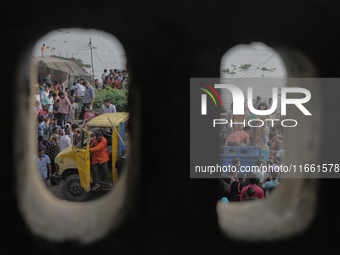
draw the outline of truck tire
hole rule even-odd
[[[62,187],[63,193],[67,200],[71,201],[80,202],[84,201],[89,197],[90,193],[91,192],[86,192],[81,186],[80,179],[78,174],[73,174],[69,176],[68,176],[64,182]]]

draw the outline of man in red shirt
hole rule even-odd
[[[92,190],[96,190],[100,187],[99,180],[99,171],[102,171],[102,175],[103,183],[107,185],[110,181],[106,180],[106,175],[108,171],[108,164],[109,158],[107,148],[107,142],[106,138],[104,138],[102,133],[101,131],[97,131],[92,143],[94,147],[90,148],[92,159],[94,175],[94,180],[95,184]]]
[[[249,141],[250,128],[249,126],[245,126],[242,131],[236,131],[230,135],[227,139],[227,146],[247,146],[247,145]]]
[[[247,177],[250,183],[249,185],[244,187],[241,192],[241,194],[240,201],[246,198],[247,198],[247,190],[250,186],[251,187],[255,189],[255,193],[253,197],[256,197],[260,199],[264,199],[264,193],[262,189],[255,184],[257,180],[257,177],[255,173],[249,172],[248,174],[247,172]]]

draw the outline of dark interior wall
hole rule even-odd
[[[92,254],[105,251],[117,254],[180,254],[235,253],[245,249],[251,249],[262,253],[266,249],[288,252],[292,249],[308,249],[312,244],[314,252],[330,252],[335,245],[337,236],[331,232],[338,224],[339,217],[333,207],[337,200],[337,195],[331,190],[339,184],[339,180],[323,180],[319,197],[320,202],[317,216],[307,231],[290,239],[267,243],[248,245],[224,238],[218,228],[216,210],[217,180],[189,180],[189,77],[219,77],[221,56],[230,48],[238,44],[260,41],[270,46],[285,46],[302,51],[315,65],[321,77],[336,77],[340,74],[338,41],[339,5],[337,1],[289,1],[185,1],[158,2],[154,1],[127,1],[113,2],[101,1],[80,4],[67,1],[32,3],[28,1],[21,3],[19,8],[11,1],[5,8],[14,15],[3,17],[3,46],[2,76],[6,78],[6,97],[0,103],[7,110],[2,112],[7,125],[1,127],[3,132],[1,149],[2,169],[2,229],[6,237],[2,247],[10,254],[20,254],[33,251],[37,254],[46,254],[47,250],[65,254]],[[138,213],[132,221],[126,222],[118,232],[108,235],[104,240],[86,247],[78,247],[75,243],[58,244],[36,237],[29,232],[19,211],[15,191],[14,160],[23,160],[12,152],[12,138],[17,134],[11,133],[11,126],[19,109],[6,107],[15,99],[14,78],[21,75],[17,71],[21,61],[29,62],[30,52],[37,40],[50,31],[66,27],[93,28],[105,31],[117,37],[125,49],[132,86],[131,92],[140,97],[141,105],[130,99],[131,119],[134,114],[133,109],[141,108],[140,122],[131,124],[142,131],[140,142],[141,158],[140,163],[142,188],[131,195],[131,202],[137,193],[142,205],[135,209]],[[334,125],[325,125],[321,134],[324,138],[322,158],[324,162],[338,163],[337,150],[330,147],[329,140],[334,145],[340,143],[336,128],[340,118],[336,118]],[[337,86],[333,91],[322,91],[323,105],[327,109],[338,107],[336,103],[340,90]],[[334,118],[334,113],[325,113],[324,118]],[[156,122],[158,128],[149,128]]]

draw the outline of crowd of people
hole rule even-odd
[[[237,157],[233,159],[232,164],[238,171],[229,171],[226,176],[220,177],[220,195],[219,199],[226,203],[230,201],[237,201],[260,200],[268,197],[271,193],[279,184],[279,170],[285,155],[283,128],[271,126],[271,122],[266,122],[263,120],[271,118],[271,116],[259,116],[252,114],[245,105],[245,115],[233,116],[233,104],[231,104],[231,108],[226,114],[226,118],[228,122],[226,130],[225,146],[239,146],[244,147],[251,146],[260,147],[263,153],[268,156],[257,160],[255,170],[244,173],[240,172],[241,162]],[[272,99],[269,98],[268,103],[262,102],[259,95],[253,103],[254,108],[260,110],[266,110],[272,107]],[[249,119],[260,119],[267,124],[257,126],[256,121],[251,122],[253,127],[248,125],[236,124],[231,127],[230,121],[241,123],[245,118],[247,124]]]
[[[51,185],[58,185],[57,183],[53,183],[51,177],[55,171],[55,166],[54,162],[55,158],[59,152],[76,143],[80,134],[79,127],[85,128],[86,123],[98,115],[117,112],[116,107],[112,104],[110,98],[105,99],[100,111],[93,111],[92,108],[95,97],[95,91],[93,87],[104,89],[106,85],[117,89],[128,89],[128,80],[126,70],[113,69],[104,77],[107,71],[105,68],[102,78],[102,83],[98,83],[97,78],[92,86],[86,79],[79,79],[76,84],[70,87],[70,91],[57,81],[52,84],[50,75],[44,78],[37,86],[34,96],[34,113],[37,124],[37,133],[38,154],[34,156],[40,176],[46,184],[48,179],[51,179]],[[82,102],[80,112],[78,108],[78,102]],[[109,83],[103,83],[108,80],[112,81]]]

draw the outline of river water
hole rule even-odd
[[[238,45],[231,49],[222,57],[221,66],[221,70],[228,69],[235,72],[235,74],[229,74],[225,72],[221,72],[221,78],[224,78],[223,83],[233,84],[240,88],[243,92],[247,102],[247,88],[252,86],[253,90],[252,101],[254,101],[257,96],[260,96],[262,101],[268,102],[268,98],[273,97],[272,92],[272,87],[281,87],[286,86],[286,80],[287,72],[281,57],[272,49],[261,43],[252,43],[248,45]],[[221,98],[223,105],[229,107],[232,100],[232,96],[229,90],[225,89],[221,89]],[[242,64],[252,64],[248,70],[244,70],[239,68]],[[278,99],[280,103],[280,93],[278,93]],[[261,70],[265,68],[272,71]]]
[[[60,28],[60,29],[52,31],[41,38],[37,41],[33,49],[32,55],[37,57],[41,55],[41,48],[44,43],[47,48],[46,49],[45,56],[55,55],[65,57],[74,57],[83,60],[84,64],[91,64],[91,56],[89,44],[89,38],[91,38],[92,45],[97,48],[93,50],[93,62],[95,78],[98,78],[101,82],[101,76],[104,69],[126,69],[126,61],[124,48],[118,40],[113,36],[103,31],[91,29],[74,29]],[[84,68],[90,73],[92,73],[92,68]],[[51,51],[54,47],[55,49]]]

